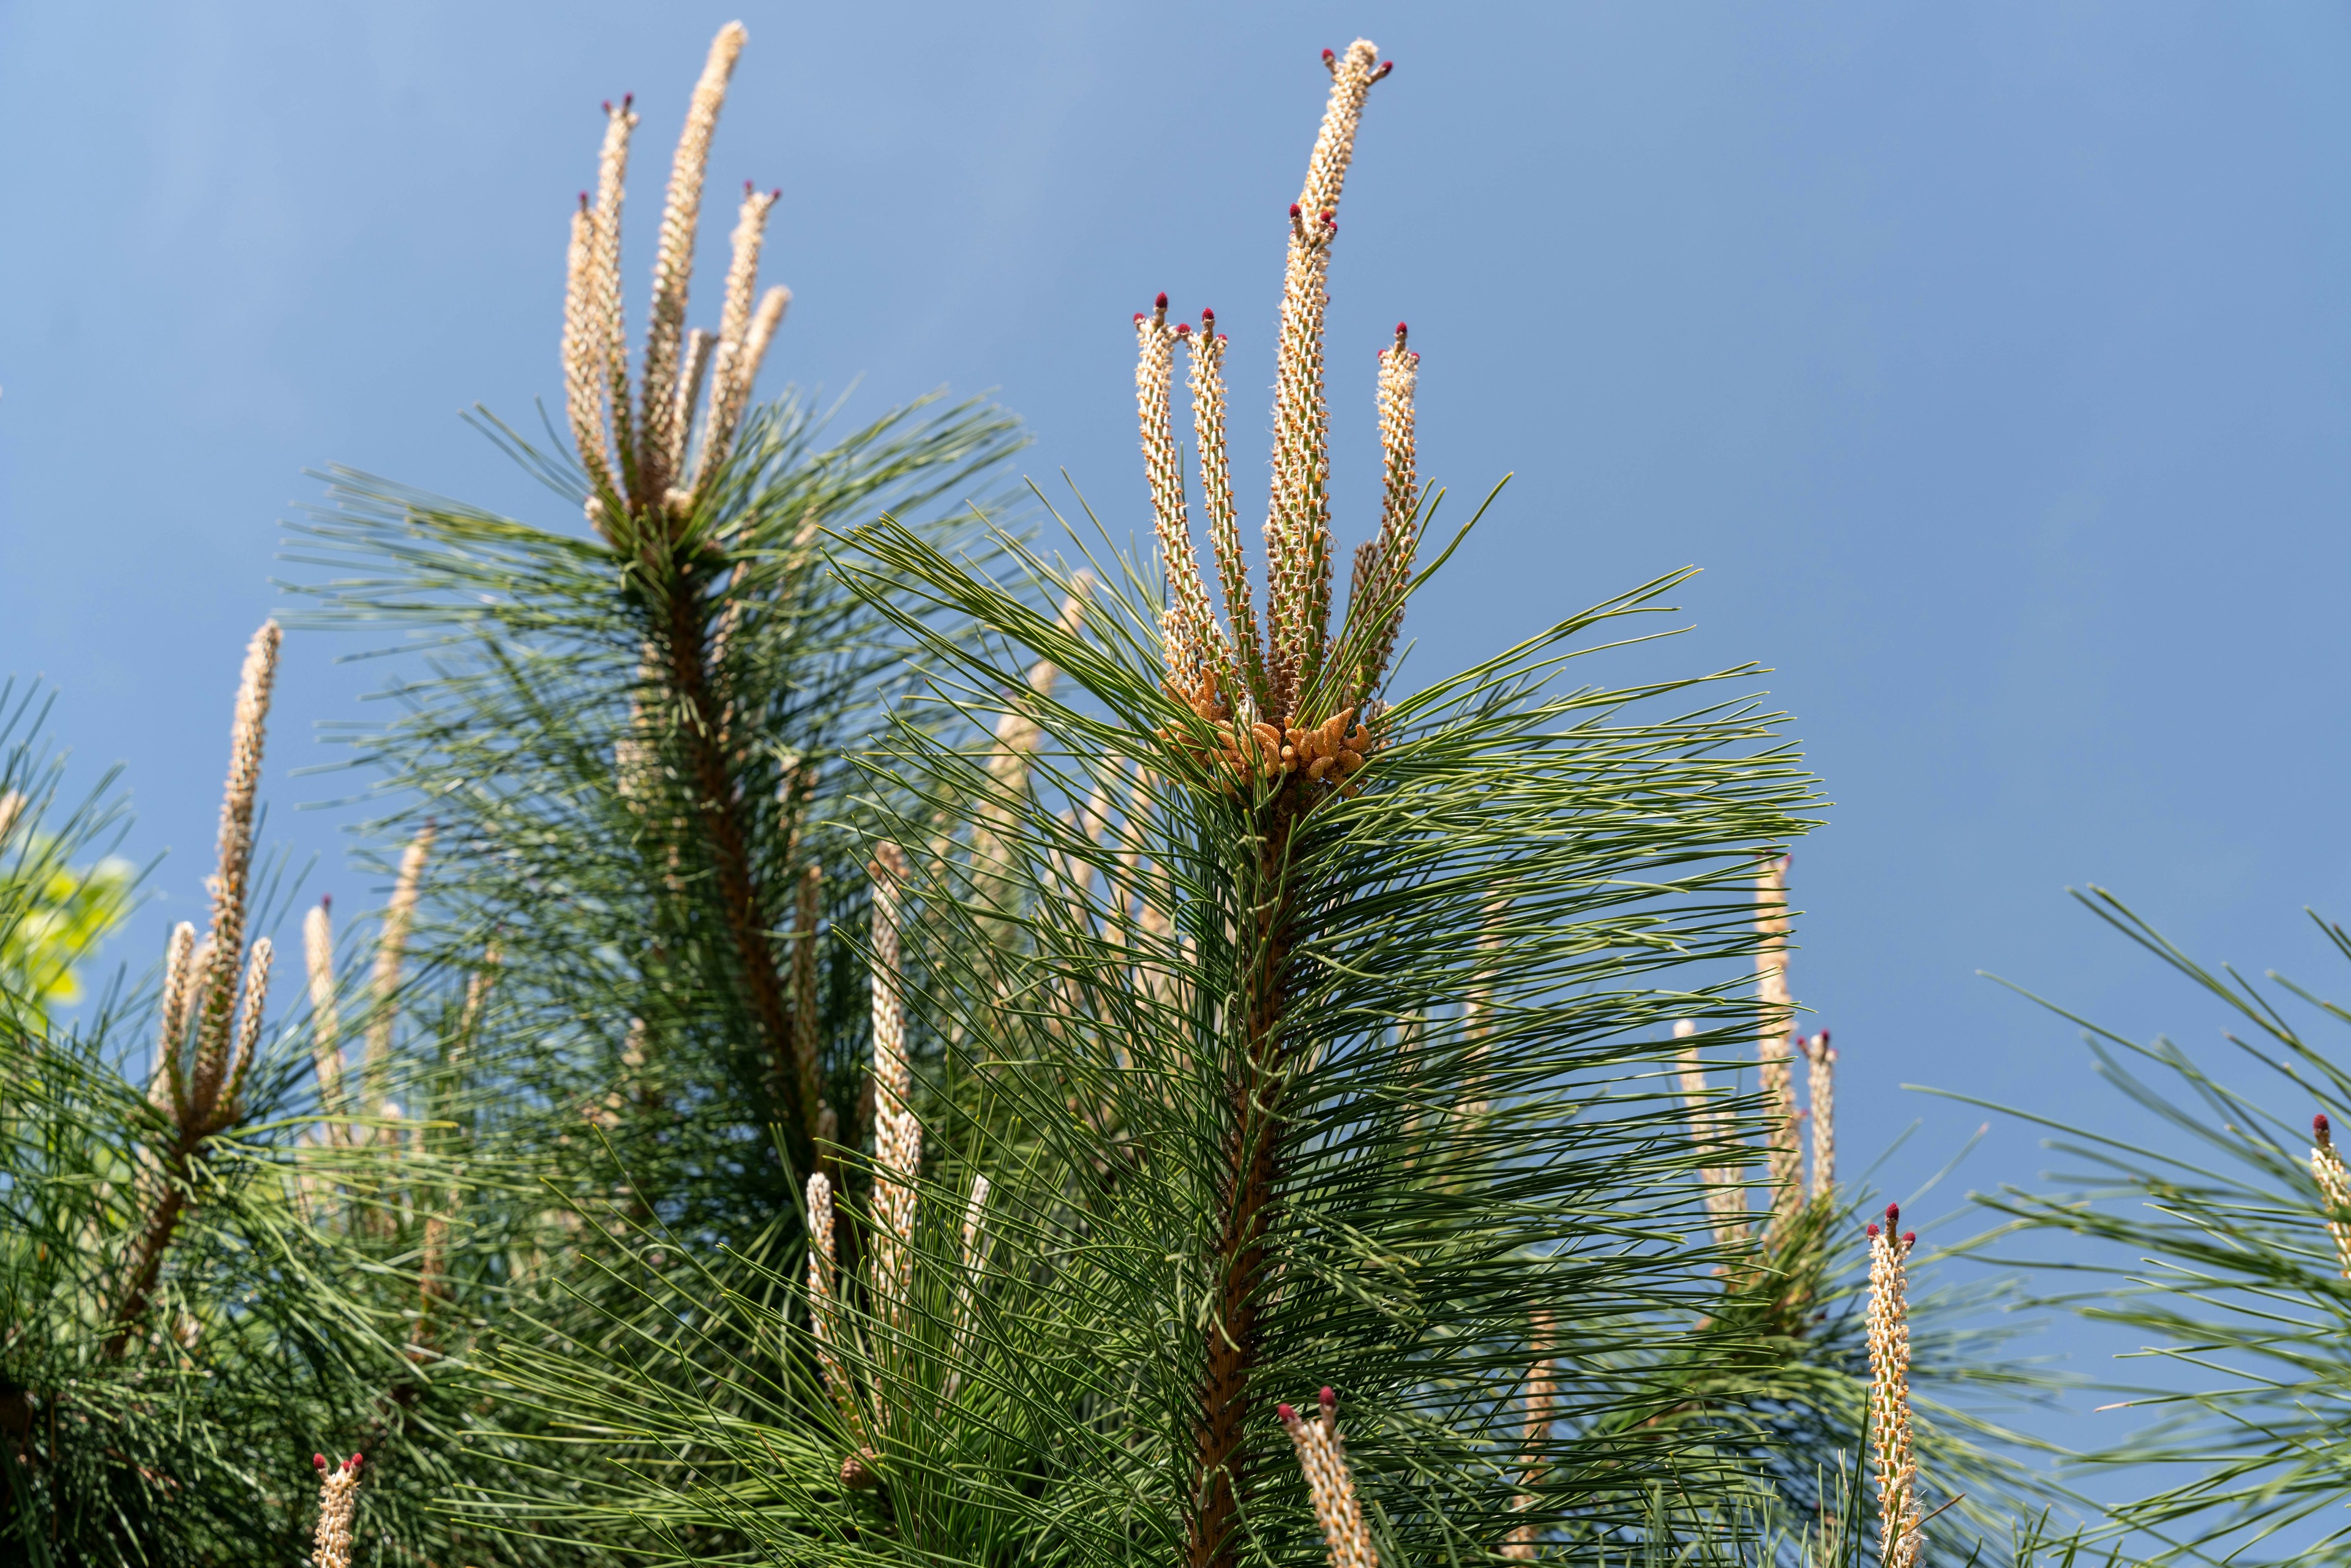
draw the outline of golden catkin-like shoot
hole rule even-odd
[[[214,1111],[224,1124],[234,1119],[238,1110],[240,1096],[261,1032],[274,951],[270,937],[257,938],[252,948],[246,976],[234,1063]]]
[[[2313,1120],[2314,1144],[2311,1157],[2311,1169],[2331,1212],[2325,1225],[2336,1249],[2344,1278],[2351,1281],[2351,1176],[2333,1142],[2328,1119],[2321,1113]]]
[[[1336,1397],[1330,1388],[1321,1390],[1319,1418],[1306,1418],[1286,1403],[1278,1406],[1278,1414],[1291,1440],[1307,1482],[1311,1503],[1323,1534],[1332,1568],[1377,1568],[1378,1561],[1359,1504],[1336,1421]]]
[[[320,1477],[319,1516],[314,1538],[313,1568],[351,1568],[353,1543],[353,1531],[363,1455],[355,1453],[337,1466],[321,1455],[314,1456],[314,1465]]]
[[[589,479],[591,496],[616,494],[604,413],[611,329],[604,318],[604,298],[598,278],[599,249],[596,216],[584,192],[572,218],[569,247],[561,348],[567,415],[578,457]]]
[[[603,465],[613,471],[614,498],[625,504],[626,493],[633,487],[636,435],[632,399],[621,269],[621,231],[630,141],[639,119],[625,96],[618,109],[606,105],[607,124],[600,153],[598,184],[593,210],[592,264],[586,286],[592,302],[591,327],[602,390],[601,401],[590,411],[590,433],[601,451]],[[611,423],[608,438],[604,423],[607,410]]]
[[[1816,1202],[1833,1197],[1835,1185],[1834,1106],[1834,1066],[1837,1055],[1831,1044],[1829,1031],[1821,1030],[1802,1042],[1808,1067],[1807,1096],[1812,1148],[1809,1196]]]
[[[421,893],[422,879],[437,832],[434,823],[428,820],[404,850],[381,928],[371,981],[371,1014],[363,1062],[365,1113],[378,1113],[390,1067],[406,949]]]
[[[917,1181],[921,1167],[923,1129],[911,1104],[912,1079],[907,1060],[900,921],[907,872],[906,858],[894,844],[879,847],[872,867],[872,1015],[875,1134],[874,1232],[872,1239],[872,1287],[885,1317],[902,1326],[909,1309]]]
[[[792,297],[789,288],[774,285],[761,298],[740,344],[714,372],[713,408],[702,451],[697,459],[693,484],[697,492],[728,454],[750,400],[756,380],[774,334],[781,325]]]
[[[840,1354],[848,1333],[841,1310],[833,1194],[831,1180],[820,1170],[809,1176],[806,1191],[810,1240],[806,1275],[810,1330],[820,1367],[829,1393],[844,1416],[857,1423],[858,1406],[852,1385]]]
[[[1369,698],[1385,674],[1401,626],[1405,598],[1416,566],[1419,531],[1415,402],[1419,355],[1407,347],[1407,325],[1398,322],[1393,347],[1381,354],[1378,392],[1379,423],[1383,453],[1382,522],[1378,536],[1359,557],[1359,579],[1370,601],[1359,606],[1351,591],[1349,620],[1363,616],[1364,633],[1369,643],[1358,700]]]
[[[468,977],[452,1053],[453,1057],[471,1050],[476,1040],[492,990],[502,965],[502,947],[495,937],[486,945],[479,965]]]
[[[340,1107],[342,1062],[330,903],[324,898],[306,914],[303,930],[308,995],[312,1011],[312,1038],[314,1064],[322,1110],[333,1115]]]
[[[1537,1358],[1530,1367],[1527,1380],[1521,1465],[1521,1483],[1531,1488],[1541,1476],[1544,1453],[1552,1437],[1558,1404],[1557,1364],[1542,1354],[1555,1328],[1549,1312],[1538,1313],[1534,1323]],[[1530,1521],[1514,1528],[1500,1552],[1507,1559],[1528,1562],[1536,1556],[1538,1527]],[[1513,1507],[1522,1513],[1533,1508],[1536,1500],[1531,1491],[1518,1496]]]
[[[757,363],[749,354],[757,308],[757,277],[767,223],[779,193],[761,193],[748,183],[731,239],[732,251],[713,367],[708,420],[692,487],[698,488],[702,479],[723,457],[746,405]]]
[[[1200,472],[1202,497],[1237,666],[1234,675],[1238,691],[1225,693],[1228,706],[1252,705],[1265,685],[1265,656],[1240,538],[1231,481],[1226,428],[1228,399],[1222,367],[1228,340],[1217,331],[1214,310],[1203,308],[1199,333],[1190,339],[1188,383]]]
[[[1332,84],[1299,201],[1293,205],[1277,345],[1272,492],[1265,534],[1268,560],[1271,707],[1286,716],[1316,672],[1330,593],[1328,410],[1324,384],[1323,346],[1329,260],[1340,200],[1369,87],[1379,77],[1374,46],[1360,38],[1330,61]]]
[[[176,924],[168,942],[154,1080],[159,1093],[150,1093],[153,1103],[171,1113],[175,1124],[184,1126],[187,1119],[187,1096],[183,1054],[193,996],[201,982],[194,961],[196,942],[194,928],[188,921]]]
[[[1871,1377],[1869,1402],[1870,1445],[1877,1479],[1883,1568],[1912,1568],[1921,1555],[1922,1542],[1917,1473],[1913,1447],[1909,1380],[1910,1345],[1907,1297],[1907,1258],[1916,1238],[1913,1233],[1894,1234],[1900,1218],[1897,1207],[1888,1205],[1883,1228],[1874,1223],[1867,1228],[1870,1260],[1865,1323]]]
[[[1767,1247],[1784,1235],[1802,1204],[1804,1175],[1795,1103],[1791,1047],[1793,1004],[1788,982],[1787,944],[1790,929],[1787,906],[1788,857],[1774,854],[1761,859],[1756,883],[1757,992],[1760,1017],[1758,1051],[1761,1085],[1763,1095],[1771,1215],[1766,1226]]]
[[[1703,1166],[1698,1173],[1718,1245],[1728,1253],[1743,1250],[1750,1238],[1748,1202],[1740,1170],[1736,1164]],[[1695,1140],[1702,1150],[1725,1150],[1733,1147],[1733,1130],[1730,1116],[1719,1107],[1710,1091],[1697,1048],[1684,1043],[1678,1053],[1677,1073]],[[1675,1025],[1675,1038],[1687,1040],[1698,1031],[1696,1024],[1685,1019]]]
[[[690,434],[706,373],[710,369],[716,340],[700,328],[689,330],[683,361],[671,394],[672,410],[668,424],[671,445],[663,464],[664,472],[674,476],[684,474]],[[672,488],[667,500],[674,508],[684,509],[691,506],[692,497],[685,490]]]
[[[674,160],[659,235],[653,277],[653,293],[642,371],[644,428],[639,457],[642,492],[648,502],[661,498],[672,478],[666,463],[671,448],[672,388],[677,376],[698,222],[711,143],[732,72],[748,35],[739,23],[729,23],[715,37],[691,99]]]
[[[684,321],[713,134],[747,33],[732,22],[715,37],[686,112],[674,160],[657,241],[650,315],[639,375],[632,382],[622,304],[620,224],[630,137],[639,120],[626,98],[616,110],[610,103],[596,193],[574,214],[568,262],[562,354],[569,423],[590,488],[586,513],[608,545],[636,549],[651,542],[634,524],[666,517],[667,543],[730,448],[770,338],[781,322],[789,292],[777,287],[758,296],[757,275],[767,219],[778,195],[747,186],[736,230],[718,332],[688,332]],[[697,409],[704,410],[698,452],[694,438]]]
[[[265,622],[248,643],[233,719],[231,757],[219,823],[217,868],[207,883],[212,900],[211,941],[214,957],[196,988],[194,998],[195,1058],[191,1088],[196,1100],[207,1101],[206,1086],[216,1088],[226,1061],[234,1026],[238,970],[244,955],[247,887],[253,847],[253,826],[268,712],[282,632],[275,620]]]
[[[1161,293],[1151,314],[1137,313],[1134,319],[1138,340],[1136,397],[1145,471],[1169,599],[1162,616],[1163,652],[1171,682],[1180,690],[1189,690],[1204,669],[1217,669],[1222,663],[1211,649],[1218,638],[1207,604],[1189,528],[1180,449],[1175,437],[1171,404],[1174,352],[1179,340],[1189,336],[1189,327],[1167,322],[1167,295]]]

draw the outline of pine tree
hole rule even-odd
[[[1008,568],[985,573],[894,519],[848,533],[834,558],[846,588],[914,644],[929,680],[865,764],[872,1129],[808,1176],[806,1260],[711,1262],[695,1315],[617,1367],[549,1343],[510,1348],[500,1372],[637,1461],[585,1518],[646,1527],[680,1561],[716,1533],[767,1562],[1179,1562],[1468,1560],[1517,1544],[1588,1553],[1708,1517],[1752,1479],[1700,1429],[1666,1420],[1688,1367],[1664,1372],[1649,1347],[1716,1298],[1689,1140],[1656,1033],[1686,1015],[1752,1038],[1758,1016],[1736,967],[1757,948],[1748,878],[1759,854],[1802,830],[1807,783],[1761,713],[1694,678],[1620,689],[1571,684],[1564,667],[1658,613],[1677,573],[1551,627],[1469,670],[1392,697],[1390,674],[1437,501],[1419,485],[1413,424],[1418,361],[1402,328],[1380,361],[1384,505],[1334,630],[1322,355],[1325,282],[1358,117],[1386,68],[1363,41],[1341,55],[1305,186],[1289,218],[1261,626],[1235,518],[1216,321],[1170,322],[1165,297],[1137,317],[1139,401],[1158,565],[1101,550],[1080,570],[999,538]],[[1224,619],[1197,565],[1169,402],[1176,352],[1188,355],[1198,478]]]
[[[308,1532],[299,1455],[319,1431],[379,1427],[407,1370],[399,1331],[414,1278],[390,1251],[314,1224],[319,1173],[305,1162],[297,1132],[309,1118],[307,1029],[269,1025],[274,921],[284,867],[256,854],[263,754],[280,632],[272,622],[253,639],[236,699],[207,936],[183,922],[172,934],[159,988],[110,988],[70,1026],[26,1005],[0,1021],[0,1436],[6,1447],[0,1532],[11,1562],[105,1564],[242,1562],[289,1557]],[[108,794],[59,810],[57,768],[30,726],[7,737],[0,787],[16,805],[0,838],[0,909],[37,910],[64,871],[120,822]],[[423,1540],[413,1481],[381,1511],[392,1540]],[[381,1172],[344,1169],[350,1201],[373,1201]],[[406,1158],[412,1182],[430,1168],[422,1154]]]
[[[414,1365],[392,1438],[365,1441],[379,1498],[434,1450],[442,1497],[560,1503],[584,1483],[541,1409],[480,1373],[482,1345],[575,1345],[619,1366],[700,1287],[699,1264],[730,1252],[780,1267],[799,1260],[800,1184],[871,1129],[860,1066],[866,1030],[858,823],[874,809],[852,765],[904,680],[904,636],[823,568],[824,537],[888,507],[949,549],[979,542],[961,507],[993,497],[996,468],[1021,442],[1013,420],[989,404],[917,402],[845,432],[796,393],[759,404],[754,384],[782,325],[789,291],[758,287],[762,246],[776,194],[745,189],[715,333],[685,326],[706,162],[745,29],[731,24],[715,38],[672,159],[642,352],[626,343],[620,232],[637,103],[607,104],[596,184],[571,216],[562,338],[563,447],[532,441],[485,413],[475,422],[550,489],[551,518],[511,519],[363,474],[336,469],[330,503],[306,525],[299,559],[330,569],[310,622],[347,631],[403,630],[423,666],[395,687],[396,716],[349,735],[387,810],[369,830],[399,907],[365,988],[360,1062],[321,1053],[317,1092],[352,1124],[312,1155],[322,1169],[423,1148],[456,1175],[432,1191],[402,1178],[350,1221],[421,1281]],[[626,1239],[648,1224],[670,1236],[650,1283],[614,1271]],[[625,1526],[568,1547],[539,1532],[512,1547],[599,1562],[630,1545]],[[339,991],[314,980],[327,1017]]]
[[[1899,1209],[1838,1175],[1834,1087],[1838,1055],[1827,1030],[1803,1033],[1791,981],[1792,916],[1787,857],[1766,858],[1755,876],[1757,1031],[1751,1057],[1760,1092],[1744,1101],[1710,1071],[1743,1069],[1746,1052],[1706,1051],[1694,1019],[1677,1022],[1677,1070],[1694,1142],[1710,1156],[1699,1172],[1711,1230],[1729,1260],[1720,1270],[1720,1296],[1687,1347],[1667,1354],[1666,1367],[1689,1366],[1685,1394],[1667,1418],[1709,1432],[1732,1461],[1770,1482],[1773,1506],[1813,1521],[1833,1513],[1870,1440],[1876,1402],[1887,1397],[1872,1317],[1879,1309],[1886,1245],[1898,1245],[1901,1279],[1903,1448],[1915,1450],[1908,1511],[1943,1520],[1915,1549],[1929,1563],[1973,1561],[2024,1511],[2072,1500],[2025,1458],[2050,1448],[1999,1417],[2051,1391],[2054,1379],[2008,1350],[2018,1287],[2006,1277],[1929,1289],[1912,1301],[1907,1284],[1916,1241],[1900,1241]],[[1733,1110],[1760,1111],[1764,1134],[1760,1147],[1734,1133]],[[1794,1063],[1803,1061],[1804,1104],[1799,1107]]]
[[[2085,1130],[2021,1108],[2007,1113],[2045,1128],[2072,1167],[2051,1192],[2008,1185],[1984,1201],[2032,1238],[2059,1241],[2059,1264],[2035,1260],[2053,1286],[2049,1303],[2132,1333],[2146,1371],[2109,1385],[2114,1407],[2150,1413],[2140,1426],[2081,1458],[2087,1474],[2118,1470],[2148,1490],[2113,1506],[2101,1532],[2134,1561],[2328,1563],[2351,1561],[2351,1533],[2338,1521],[2347,1455],[2340,1406],[2351,1379],[2351,1179],[2335,1143],[2335,1125],[2351,1108],[2351,1068],[2308,1025],[2346,1021],[2346,1010],[2273,972],[2268,990],[2229,968],[2201,965],[2112,894],[2095,887],[2076,896],[2095,915],[2230,1011],[2244,1032],[2227,1036],[2269,1092],[2235,1086],[2168,1037],[2137,1042],[2052,1003],[2043,1004],[2082,1029],[2101,1076],[2178,1141],[2169,1147],[2140,1133]],[[2351,958],[2351,932],[2313,916],[2333,949]],[[2004,1248],[2011,1233],[1998,1231],[1980,1245]]]

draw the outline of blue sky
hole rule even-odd
[[[990,387],[1033,423],[1032,474],[1067,469],[1115,524],[1144,523],[1131,402],[1131,313],[1164,287],[1187,319],[1209,303],[1232,338],[1237,441],[1258,431],[1285,220],[1323,96],[1318,49],[1369,35],[1400,65],[1373,97],[1332,274],[1332,359],[1343,535],[1367,529],[1374,473],[1372,355],[1401,316],[1422,353],[1423,471],[1469,493],[1517,474],[1499,509],[1416,609],[1422,670],[1453,666],[1584,604],[1691,561],[1682,668],[1757,661],[1836,805],[1796,856],[1797,991],[1839,1035],[1847,1159],[1925,1118],[1898,1169],[1930,1169],[1980,1118],[1898,1088],[1915,1082],[2112,1121],[2071,1030],[1976,976],[1993,969],[2134,1032],[2216,1045],[2213,1015],[2064,899],[2068,883],[2114,886],[2193,950],[2343,989],[2301,907],[2351,916],[2351,829],[2337,801],[2351,449],[2351,26],[2340,7],[2026,5],[1332,6],[399,5],[0,7],[0,665],[60,687],[58,732],[85,763],[127,763],[140,852],[173,851],[123,956],[138,962],[199,899],[242,642],[278,601],[280,521],[319,493],[304,468],[339,461],[550,521],[549,504],[456,419],[476,399],[514,418],[553,396],[566,214],[592,172],[601,99],[634,89],[645,117],[633,211],[642,225],[708,37],[737,15],[751,30],[711,172],[781,187],[768,268],[798,296],[767,380],[860,386],[862,403]],[[331,814],[290,810],[340,785],[288,772],[333,758],[311,727],[350,716],[380,673],[331,662],[358,645],[312,634],[289,641],[269,768],[274,833],[323,857],[314,885],[366,902]],[[2030,1180],[2043,1162],[2028,1133],[1996,1128],[1960,1181]],[[709,315],[728,214],[712,214],[699,315]]]

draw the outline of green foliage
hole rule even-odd
[[[291,1558],[309,1531],[310,1444],[329,1432],[377,1433],[385,1399],[407,1374],[387,1301],[395,1274],[309,1222],[290,1112],[304,1100],[302,1060],[271,1049],[248,1076],[237,1115],[187,1146],[167,1109],[140,1087],[156,1024],[153,995],[114,987],[70,1030],[26,1007],[0,1023],[0,1437],[5,1456],[0,1528],[7,1560],[43,1563],[196,1563]],[[18,706],[5,748],[8,784],[26,803],[12,825],[10,870],[47,882],[120,827],[113,801],[103,794],[57,811],[57,764],[40,750],[37,711]],[[397,1484],[380,1511],[395,1537],[408,1533]],[[143,1296],[131,1286],[152,1246],[160,1261]]]
[[[1865,1452],[1870,1380],[1865,1322],[1867,1270],[1862,1227],[1879,1207],[1866,1186],[1807,1202],[1769,1248],[1761,1241],[1725,1275],[1719,1297],[1688,1336],[1674,1336],[1656,1357],[1658,1375],[1680,1390],[1662,1419],[1704,1436],[1719,1463],[1764,1488],[1769,1511],[1816,1524],[1846,1506],[1852,1464]],[[1926,1533],[1925,1562],[1955,1565],[1977,1559],[2031,1504],[2073,1503],[2028,1457],[2052,1450],[1999,1416],[2048,1396],[2058,1382],[2047,1369],[2012,1354],[2021,1295],[2013,1280],[1995,1278],[1935,1286],[1931,1254],[1914,1266],[1909,1302],[1912,1401],[1924,1509],[1942,1521]],[[1809,1563],[1826,1549],[1814,1542],[1801,1559]]]
[[[828,1396],[796,1268],[735,1259],[699,1287],[697,1314],[639,1336],[615,1364],[569,1354],[508,1354],[503,1372],[617,1449],[676,1457],[613,1482],[602,1516],[652,1522],[674,1561],[716,1532],[766,1562],[1163,1562],[1184,1552],[1218,1471],[1229,1476],[1250,1561],[1311,1561],[1321,1552],[1274,1404],[1342,1388],[1359,1477],[1399,1562],[1475,1558],[1523,1525],[1589,1546],[1639,1535],[1659,1486],[1682,1504],[1736,1477],[1677,1430],[1624,1419],[1674,1397],[1637,1351],[1711,1296],[1707,1251],[1689,1247],[1691,1150],[1644,1035],[1692,1009],[1746,1019],[1724,961],[1753,949],[1745,878],[1759,848],[1802,828],[1804,780],[1748,704],[1669,705],[1708,683],[1571,688],[1554,678],[1583,643],[1656,612],[1670,579],[1600,607],[1395,706],[1361,797],[1229,796],[1173,740],[1188,714],[1161,691],[1140,594],[1098,594],[1002,540],[1022,572],[1003,587],[893,523],[852,535],[843,579],[917,644],[935,684],[866,768],[872,834],[919,846],[910,891],[904,997],[914,1029],[925,1147],[910,1286],[868,1278],[840,1357],[854,1395]],[[1043,731],[1032,770],[998,767],[968,739],[1007,731],[1006,715]],[[1557,1426],[1525,1441],[1529,1368],[1549,1358],[1562,1370]],[[967,1262],[959,1236],[971,1176],[987,1175],[984,1263]],[[1039,662],[1067,674],[1069,699],[1041,694],[1026,673]],[[852,1249],[877,1246],[873,1207],[853,1198]],[[1074,626],[1030,608],[1060,592],[1086,604]],[[844,1154],[855,1192],[889,1174]],[[849,1458],[881,1484],[844,1490]]]
[[[2170,1134],[2168,1140],[2095,1133],[2011,1110],[2052,1132],[2051,1146],[2076,1164],[2061,1190],[2040,1194],[2010,1186],[1984,1201],[2025,1233],[2062,1239],[2063,1263],[2039,1265],[2082,1283],[2052,1298],[2091,1322],[2121,1328],[2141,1342],[2149,1376],[2115,1392],[2153,1420],[2084,1459],[2086,1467],[2159,1479],[2158,1489],[2113,1508],[2113,1521],[2139,1562],[2351,1562],[2351,1531],[2336,1519],[2351,1476],[2351,1449],[2343,1437],[2351,1378],[2351,1262],[2328,1233],[2351,1215],[2325,1195],[2311,1170],[2311,1116],[2351,1110],[2351,1071],[2288,1009],[2307,1006],[2311,1022],[2351,1023],[2351,1013],[2273,974],[2268,990],[2230,969],[2202,967],[2108,892],[2079,895],[2091,911],[2232,1012],[2245,1033],[2228,1037],[2272,1092],[2261,1095],[2228,1083],[2168,1038],[2141,1044],[2046,1003],[2083,1029],[2101,1075]],[[2351,958],[2351,935],[2321,921],[2330,943]]]
[[[381,1082],[462,1173],[434,1203],[455,1267],[436,1278],[452,1329],[436,1382],[466,1414],[449,1496],[569,1508],[586,1476],[561,1450],[563,1411],[541,1412],[477,1362],[478,1346],[621,1349],[700,1287],[696,1260],[724,1249],[783,1269],[797,1260],[796,1201],[818,1134],[859,1137],[865,1003],[862,956],[847,937],[864,904],[852,767],[904,676],[904,644],[891,624],[823,570],[818,534],[891,505],[922,517],[942,542],[966,536],[954,509],[1019,442],[1012,422],[984,403],[904,408],[836,438],[801,404],[754,410],[685,528],[657,550],[539,528],[357,475],[338,474],[335,507],[310,525],[306,559],[335,568],[318,620],[343,629],[406,629],[425,672],[395,686],[396,716],[350,736],[394,810],[372,831],[395,845],[431,824],[423,907],[405,949],[434,1007],[405,1006]],[[653,1290],[611,1273],[622,1234],[653,1221],[673,1232]],[[587,494],[575,470],[486,420],[496,438],[575,508]],[[424,1204],[386,1209],[419,1261]],[[575,1549],[590,1561],[634,1539],[623,1524]],[[553,1550],[539,1533],[516,1550]]]
[[[57,765],[38,753],[37,741],[51,700],[35,688],[0,681],[0,1008],[20,1026],[30,1027],[52,1009],[82,1000],[79,967],[128,914],[137,876],[128,862],[103,852],[102,846],[120,836],[122,820],[110,797],[111,775],[56,831],[43,831],[38,825],[56,807]],[[74,860],[95,850],[99,857],[77,867]]]

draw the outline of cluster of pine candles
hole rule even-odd
[[[1337,597],[1323,337],[1342,198],[1367,104],[1391,70],[1367,41],[1322,55],[1331,89],[1283,243],[1260,618],[1228,444],[1227,317],[1136,311],[1136,408],[1157,559],[1063,568],[1020,540],[915,514],[987,476],[1018,443],[994,410],[902,411],[820,450],[811,418],[753,395],[790,296],[758,280],[773,193],[744,187],[715,332],[687,329],[687,288],[716,129],[745,32],[714,40],[671,163],[642,351],[625,338],[620,236],[636,100],[606,104],[595,183],[571,213],[560,350],[569,454],[490,432],[577,509],[549,531],[348,474],[326,539],[367,570],[319,591],[335,618],[423,623],[475,658],[368,741],[403,805],[381,824],[390,898],[358,953],[319,901],[302,919],[307,1012],[272,1030],[270,899],[254,842],[279,627],[256,633],[236,694],[208,927],[169,934],[147,1072],[124,1098],[46,1042],[11,1092],[56,1098],[50,1122],[0,1103],[12,1149],[64,1150],[103,1113],[125,1130],[111,1153],[57,1169],[56,1222],[5,1257],[0,1396],[11,1525],[38,1563],[175,1561],[129,1521],[184,1518],[209,1486],[201,1561],[242,1561],[240,1531],[298,1513],[315,1568],[365,1563],[1300,1563],[1365,1568],[1447,1561],[1960,1563],[1956,1488],[1992,1473],[1932,1402],[1933,1316],[1914,1348],[1908,1232],[1894,1205],[1862,1228],[1838,1176],[1830,1037],[1796,1029],[1786,848],[1817,802],[1764,716],[1714,699],[1665,719],[1635,711],[1697,681],[1614,693],[1554,684],[1570,638],[1656,609],[1667,577],[1411,694],[1393,681],[1437,504],[1418,473],[1419,354],[1401,322],[1378,350],[1379,508]],[[2351,1277],[2351,1180],[2322,1114],[2307,1162],[2255,1151],[2302,1205],[2251,1204],[2306,1286],[2298,1227],[2330,1239],[2323,1291]],[[293,1493],[278,1420],[355,1451]],[[31,843],[31,798],[0,779],[0,841]],[[2052,1203],[2032,1222],[2113,1239],[2137,1234]],[[1855,1500],[1868,1469],[1876,1528],[1834,1519],[1833,1471]],[[36,1330],[57,1331],[49,1362],[16,1371]],[[1708,1078],[1752,1061],[1755,1092]]]

